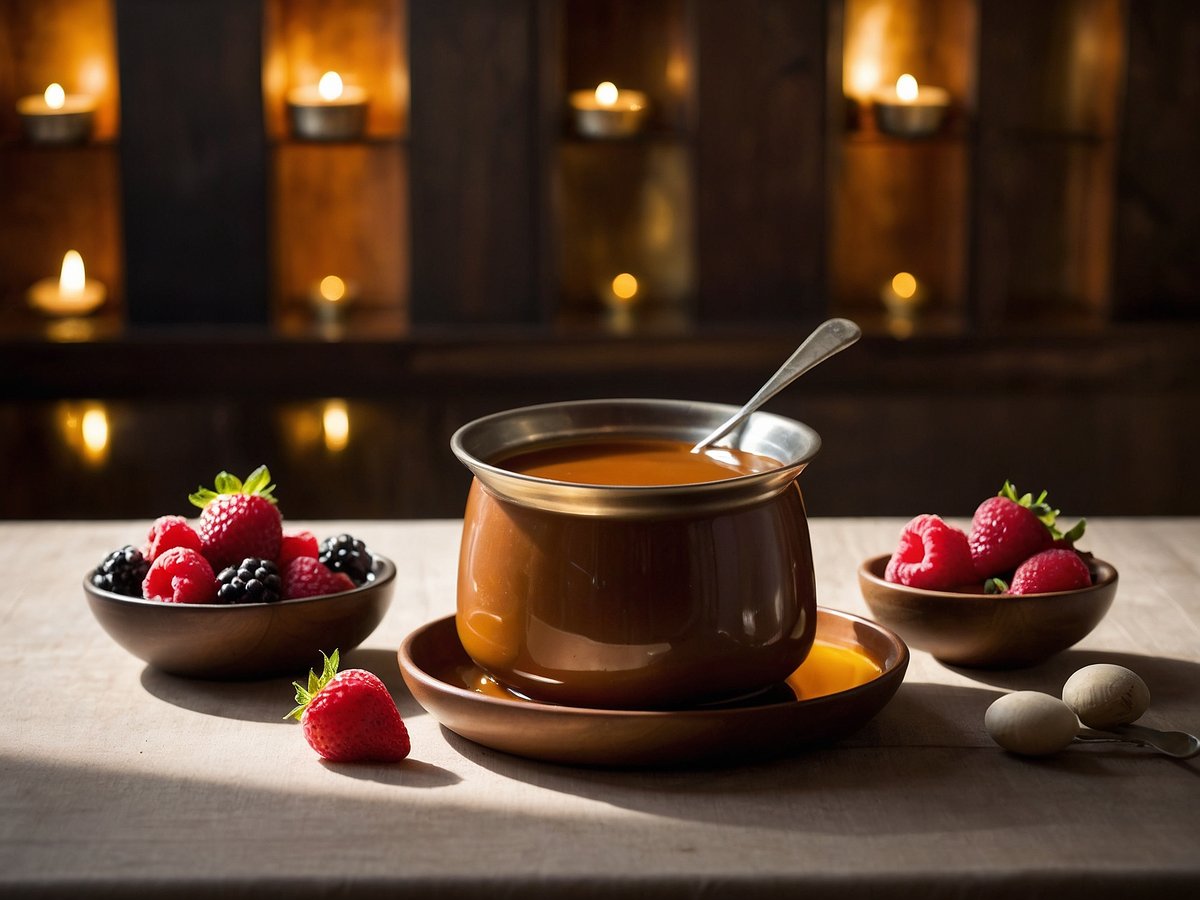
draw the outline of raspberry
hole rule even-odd
[[[177,603],[210,603],[216,600],[217,583],[210,564],[199,552],[188,548],[176,547],[163,552],[151,565],[142,586],[143,595],[148,599]]]
[[[290,562],[283,576],[283,589],[285,599],[294,599],[342,592],[356,587],[353,582],[346,574],[332,572],[315,558],[299,557]]]
[[[218,602],[231,603],[271,603],[281,600],[282,584],[278,568],[273,561],[251,558],[246,558],[237,566],[227,567],[218,574],[217,579],[219,584],[217,594]]]
[[[152,562],[166,550],[176,547],[184,547],[201,552],[201,543],[199,535],[195,532],[186,519],[180,516],[167,515],[157,518],[148,532],[145,554],[148,561]]]
[[[127,596],[142,597],[142,583],[147,573],[149,566],[141,551],[130,545],[126,546],[109,554],[97,568],[91,579],[92,584],[99,589]]]
[[[1017,568],[1008,592],[1015,595],[1069,591],[1091,586],[1092,581],[1090,572],[1081,557],[1074,550],[1054,548],[1039,553],[1029,558]]]
[[[285,571],[289,563],[295,558],[304,557],[317,558],[319,554],[319,547],[317,539],[313,533],[305,530],[291,534],[283,534],[277,563],[281,572]]]
[[[944,522],[938,515],[919,515],[905,525],[896,550],[886,566],[885,575],[887,581],[930,590],[947,590],[973,582],[976,578],[966,534]]]
[[[322,542],[318,560],[333,572],[345,572],[355,584],[360,585],[366,582],[372,567],[372,559],[363,541],[344,533],[335,537],[327,538]]]

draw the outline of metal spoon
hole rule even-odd
[[[1084,743],[1096,743],[1109,742],[1130,743],[1151,748],[1174,758],[1187,759],[1200,755],[1200,738],[1188,733],[1176,731],[1162,731],[1142,726],[1130,724],[1115,727],[1104,731],[1086,728],[1082,729],[1075,740]]]
[[[835,318],[822,322],[748,402],[717,428],[692,447],[691,452],[698,453],[730,432],[744,419],[810,369],[857,341],[861,335],[861,330],[857,324],[844,318]]]

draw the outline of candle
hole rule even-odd
[[[888,313],[887,325],[892,334],[897,337],[907,337],[912,334],[917,313],[925,298],[924,288],[911,273],[903,271],[897,273],[881,288],[881,299]]]
[[[354,300],[356,293],[356,287],[336,275],[328,275],[321,279],[314,287],[310,294],[310,299],[317,319],[324,323],[335,323],[342,320],[348,307]]]
[[[873,96],[876,121],[880,130],[888,134],[903,137],[921,137],[931,135],[939,129],[949,106],[949,93],[942,88],[930,86],[921,86],[911,74],[902,74],[894,88],[879,89]]]
[[[622,272],[614,277],[601,294],[608,313],[607,317],[608,325],[612,330],[621,333],[628,331],[632,328],[639,289],[637,278],[632,273]]]
[[[86,278],[84,264],[81,256],[76,250],[70,250],[64,255],[60,276],[56,279],[51,277],[40,280],[30,287],[28,294],[29,303],[44,313],[55,316],[76,316],[87,315],[102,305],[106,297],[106,289],[100,282]]]
[[[641,91],[631,90],[620,90],[611,82],[600,83],[594,91],[585,90],[575,91],[570,94],[569,103],[573,113],[576,130],[582,135],[592,138],[610,138],[625,137],[636,133],[640,130],[649,106],[647,95]]]
[[[80,94],[67,94],[59,83],[51,83],[43,94],[26,96],[19,99],[16,106],[26,137],[30,142],[40,144],[67,144],[85,141],[91,135],[95,102],[92,97]]]
[[[334,71],[328,71],[321,76],[318,84],[298,87],[289,91],[287,99],[292,132],[295,137],[308,140],[354,140],[364,132],[368,99],[366,91],[362,87],[344,84],[340,75]]]

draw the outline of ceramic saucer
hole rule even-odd
[[[809,745],[837,740],[858,729],[887,704],[902,682],[909,658],[908,648],[894,632],[867,619],[829,608],[819,608],[815,647],[808,660],[784,684],[737,704],[668,711],[590,709],[534,702],[513,695],[485,675],[468,657],[459,642],[453,615],[419,627],[403,641],[398,654],[404,680],[417,701],[448,730],[486,747],[534,759],[577,765],[638,766],[736,760],[785,754]]]

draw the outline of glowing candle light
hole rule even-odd
[[[342,400],[330,400],[324,405],[322,419],[325,447],[331,452],[341,452],[348,446],[350,432],[350,422],[346,403]]]
[[[100,282],[87,278],[82,257],[76,250],[68,250],[64,255],[59,277],[41,279],[29,289],[27,299],[32,306],[49,315],[58,316],[76,316],[89,314],[102,305],[106,297],[106,289]]]
[[[25,96],[19,99],[16,106],[27,138],[33,143],[44,144],[69,144],[86,140],[91,135],[95,106],[95,101],[91,96],[83,94],[68,94],[60,83],[55,82],[48,85],[42,94]]]
[[[881,89],[874,94],[876,120],[880,129],[886,133],[903,137],[920,137],[935,133],[940,127],[949,105],[949,93],[940,87],[921,86],[913,75],[905,73],[898,78],[893,88]]]
[[[577,131],[582,135],[593,138],[609,138],[624,137],[637,133],[641,128],[648,109],[649,102],[646,93],[637,90],[619,89],[612,81],[603,81],[592,91],[585,90],[575,91],[570,94],[569,101]]]
[[[365,127],[368,94],[362,87],[346,84],[339,72],[331,70],[325,72],[315,85],[303,85],[288,92],[287,100],[292,131],[297,138],[309,140],[351,140],[361,136]]]

